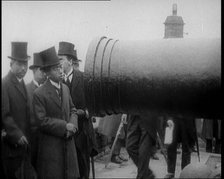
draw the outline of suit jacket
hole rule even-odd
[[[30,119],[29,102],[25,85],[23,80],[20,84],[19,82],[14,74],[10,71],[7,75],[7,76],[3,78],[2,83],[2,121],[3,127],[6,131],[7,135],[4,139],[4,147],[3,151],[4,152],[4,157],[16,157],[21,156],[23,152],[22,147],[17,146],[17,143],[20,138],[24,135],[26,136],[29,141],[30,133]]]
[[[39,178],[48,178],[63,179],[79,177],[79,173],[77,157],[75,144],[74,137],[67,139],[65,138],[66,130],[66,124],[69,122],[74,124],[78,129],[77,118],[77,111],[72,102],[68,87],[63,84],[61,85],[62,89],[62,94],[61,101],[58,95],[55,88],[48,79],[43,85],[35,90],[33,97],[33,104],[35,117],[37,121],[38,127],[39,132],[40,130],[39,142],[39,146],[37,167]]]

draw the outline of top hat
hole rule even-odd
[[[33,60],[33,65],[32,65],[28,68],[31,69],[31,70],[35,68],[42,67],[43,66],[43,62],[42,58],[41,58],[39,53],[34,53],[33,56],[34,62]]]
[[[27,42],[11,42],[12,51],[11,52],[11,56],[8,56],[8,58],[19,61],[24,61],[24,62],[29,60],[30,56],[27,55]]]
[[[51,67],[57,65],[61,64],[60,63],[60,61],[56,53],[55,47],[52,47],[47,49],[43,51],[42,51],[39,53],[41,58],[42,58],[43,66],[42,64],[42,69],[44,68]]]
[[[66,55],[74,57],[74,54],[73,53],[75,45],[71,43],[67,42],[60,42],[59,45],[58,55]]]

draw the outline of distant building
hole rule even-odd
[[[164,38],[183,38],[183,28],[185,23],[184,22],[181,16],[177,16],[177,4],[173,4],[173,14],[171,16],[167,16],[167,17],[164,23],[165,25],[165,33]]]

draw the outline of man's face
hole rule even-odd
[[[16,77],[20,78],[20,79],[24,77],[27,71],[28,67],[28,62],[26,61],[22,61],[12,60],[10,64],[12,73],[13,73],[17,76]]]
[[[60,63],[59,65],[51,67],[51,68],[48,73],[49,78],[55,82],[57,82],[57,83],[63,80],[63,73],[62,66]]]
[[[72,62],[71,61],[73,60],[69,60],[69,58],[68,57],[64,55],[60,55],[60,57],[59,55],[60,61],[62,65],[63,72],[67,74],[70,70],[72,67]]]
[[[39,84],[43,84],[45,82],[46,78],[46,74],[41,70],[40,69],[39,67],[35,69],[34,72],[34,78]]]

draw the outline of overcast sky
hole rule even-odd
[[[172,4],[177,2],[177,15],[182,16],[185,23],[184,30],[189,35],[184,35],[184,38],[221,38],[221,0],[113,0],[109,1],[58,1],[40,2],[36,1],[32,2],[22,1],[2,1],[2,77],[6,75],[9,70],[9,59],[6,57],[11,55],[11,41],[28,41],[28,53],[32,58],[34,52],[38,52],[55,45],[57,51],[59,41],[66,41],[74,43],[78,54],[78,58],[82,59],[81,68],[83,72],[86,53],[90,42],[94,37],[101,36],[105,36],[116,39],[123,40],[141,40],[160,39],[164,37],[164,23],[167,16],[172,14]],[[26,82],[30,81],[33,74],[29,71],[25,78]],[[29,65],[33,64],[33,59],[30,59]]]

